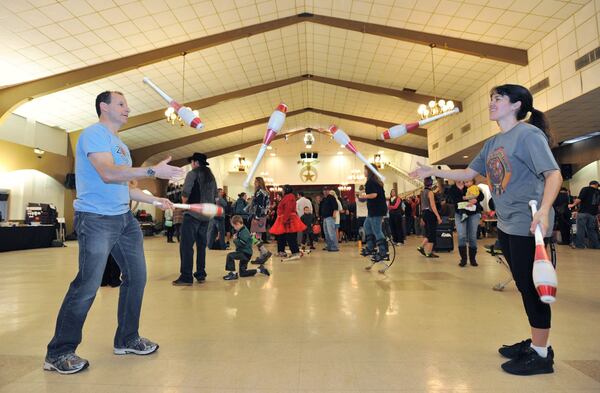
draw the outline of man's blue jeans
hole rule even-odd
[[[216,235],[215,232],[217,232],[219,236],[217,249],[225,250],[225,223],[224,219],[220,218],[213,218],[209,221],[207,238],[208,248],[212,249],[215,247],[214,243]]]
[[[114,347],[122,347],[139,336],[139,322],[144,289],[146,282],[146,266],[143,245],[143,236],[138,222],[130,212],[115,216],[109,216],[83,212],[75,212],[75,229],[78,235],[79,249],[79,272],[71,283],[58,315],[54,337],[48,345],[47,357],[53,359],[64,354],[74,352],[82,339],[82,329],[88,312],[94,300],[102,278],[109,254],[113,255],[122,272],[118,309],[118,325],[114,340]]]
[[[365,221],[364,226],[367,241],[366,248],[369,250],[374,250],[376,242],[382,242],[385,238],[383,233],[382,226],[383,216],[368,216]]]
[[[468,242],[468,248],[477,248],[477,232],[481,216],[481,214],[477,213],[469,216],[465,221],[461,222],[461,218],[462,214],[455,213],[455,224],[457,229],[458,237],[458,246],[466,246]]]
[[[323,231],[324,231],[327,248],[329,250],[338,250],[338,244],[335,226],[335,219],[332,217],[328,217],[323,219]]]
[[[585,248],[585,238],[587,237],[589,241],[589,247],[597,249],[600,248],[600,243],[598,237],[598,229],[596,223],[596,218],[594,215],[585,213],[578,213],[577,216],[576,223],[577,231],[576,235],[575,244],[577,248]]]

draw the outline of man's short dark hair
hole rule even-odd
[[[116,91],[105,91],[101,93],[96,97],[95,106],[98,117],[100,117],[101,113],[100,104],[103,103],[110,104],[111,102],[111,93],[118,94],[122,96],[124,95],[120,92]]]
[[[590,180],[589,186],[591,186],[596,185],[596,186],[600,185],[598,181],[594,180],[592,180],[591,182]]]
[[[299,190],[298,194],[300,197],[304,197],[304,192],[300,191]]]

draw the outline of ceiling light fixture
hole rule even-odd
[[[34,153],[39,157],[37,158],[41,158],[41,156],[45,154],[45,150],[41,149],[36,147],[36,148],[33,149]]]
[[[447,112],[454,109],[454,105],[453,101],[441,99],[437,102],[436,89],[436,84],[434,63],[433,50],[436,46],[435,42],[430,44],[431,52],[432,76],[433,84],[433,88],[434,100],[429,101],[428,105],[424,104],[420,105],[417,111],[421,118],[423,119],[443,113]]]
[[[184,121],[180,118],[173,107],[169,106],[164,114],[168,123],[175,126],[178,122],[180,127],[182,127],[185,125]],[[182,52],[182,59],[183,57],[182,66],[182,102],[185,102],[185,72],[186,58],[187,52]],[[192,110],[191,108],[187,107],[189,109],[193,112],[196,117],[199,117],[199,110]]]

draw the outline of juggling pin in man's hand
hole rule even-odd
[[[186,204],[177,203],[173,203],[173,208],[177,208],[185,210],[189,210],[197,213],[206,217],[211,218],[215,216],[219,217],[223,216],[223,207],[215,204],[208,203]],[[162,206],[162,203],[160,201],[156,201],[152,204],[158,207]]]
[[[357,156],[356,157],[366,165],[372,173],[374,173],[382,182],[385,181],[385,177],[379,173],[375,167],[359,152],[353,144],[350,138],[343,130],[339,128],[335,125],[331,125],[328,130],[333,136],[334,140]]]
[[[179,116],[185,123],[187,125],[200,131],[204,126],[199,117],[196,116],[190,108],[183,106],[177,102],[168,95],[161,89],[151,81],[148,77],[144,77],[143,82],[150,86],[154,90],[172,107]]]
[[[250,169],[247,177],[243,184],[245,188],[249,185],[269,145],[281,129],[285,121],[288,108],[286,104],[280,103],[270,117],[268,122],[267,129],[264,139],[256,158]]]
[[[401,124],[394,126],[389,129],[384,131],[381,135],[381,139],[390,139],[397,138],[406,134],[422,126],[434,121],[454,114],[459,112],[460,110],[457,106],[453,110],[415,122],[406,124]]]
[[[557,277],[555,269],[548,256],[546,250],[540,225],[538,224],[535,230],[535,255],[532,274],[534,285],[542,302],[547,303],[552,303],[556,300],[557,282]],[[529,202],[533,215],[535,216],[537,209],[537,203],[534,199]]]

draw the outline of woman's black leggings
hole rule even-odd
[[[533,282],[532,273],[535,249],[535,241],[534,237],[511,235],[505,233],[498,229],[498,237],[502,251],[509,265],[517,287],[521,294],[526,313],[531,327],[542,329],[549,329],[551,326],[551,309],[549,305],[540,301]]]

